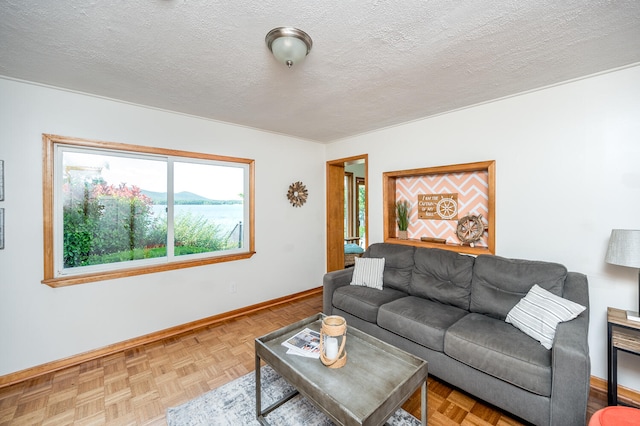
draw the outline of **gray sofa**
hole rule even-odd
[[[488,255],[473,257],[445,250],[383,243],[370,245],[362,257],[385,258],[382,290],[350,284],[354,268],[326,273],[323,282],[323,309],[325,314],[345,316],[348,324],[427,360],[430,374],[534,425],[585,425],[590,375],[588,339],[589,301],[586,275],[567,271],[565,267],[556,263],[510,259]],[[558,324],[552,349],[546,349],[537,341],[504,320],[509,312],[534,284],[562,297],[588,307],[576,319]]]

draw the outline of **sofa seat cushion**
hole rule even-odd
[[[335,290],[333,295],[332,302],[333,306],[341,310],[349,313],[368,322],[376,323],[379,307],[392,301],[406,296],[406,293],[390,288],[384,288],[380,290],[368,287],[350,285],[341,287]]]
[[[444,352],[449,356],[476,369],[531,392],[547,397],[551,395],[551,352],[543,347],[538,342],[507,323],[484,315],[471,313],[450,327],[445,334],[444,345]]]
[[[414,296],[408,296],[388,303],[381,306],[378,315],[378,325],[383,328],[433,350],[442,352],[444,347],[444,336],[447,329],[467,314],[468,312],[453,306],[443,304]]]

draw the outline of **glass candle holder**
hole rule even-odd
[[[340,368],[346,364],[347,354],[345,349],[347,328],[346,321],[343,317],[337,316],[327,316],[322,319],[320,342],[320,358],[322,363],[329,368]]]

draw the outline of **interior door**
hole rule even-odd
[[[326,230],[327,240],[327,272],[344,269],[344,161],[335,163],[328,162],[326,171],[327,179],[327,226]]]
[[[327,241],[327,272],[344,269],[345,219],[345,191],[344,187],[345,165],[356,163],[364,164],[364,180],[367,181],[367,163],[368,157],[365,153],[364,155],[328,161],[326,170],[327,182],[327,197],[326,202],[327,216],[327,225],[326,229]],[[363,200],[365,208],[364,217],[364,225],[365,235],[359,235],[368,242],[368,231],[367,196],[367,184],[364,188]]]

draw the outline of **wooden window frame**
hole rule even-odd
[[[254,160],[169,149],[91,140],[47,134],[43,134],[43,186],[44,278],[41,283],[54,287],[60,287],[166,271],[251,258],[255,253],[255,214],[254,205],[255,173]],[[113,150],[149,154],[236,163],[241,163],[248,166],[249,176],[249,194],[244,196],[249,205],[249,215],[248,248],[245,252],[186,260],[175,261],[159,264],[136,267],[125,267],[121,269],[60,277],[55,277],[54,244],[54,197],[55,193],[54,182],[54,161],[55,146],[59,144],[87,148]]]

